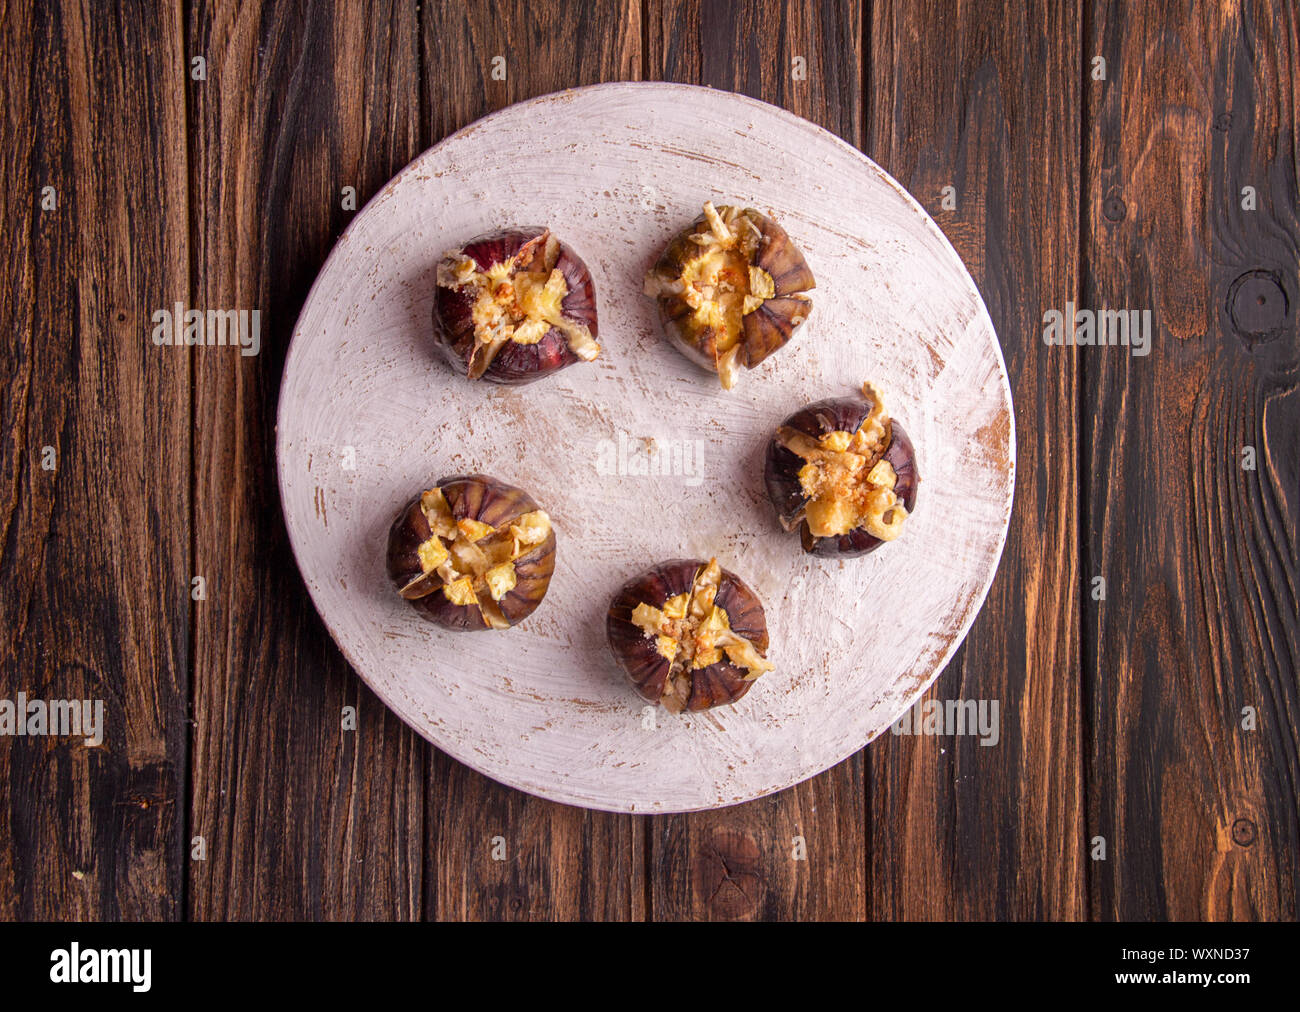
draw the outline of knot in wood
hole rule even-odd
[[[1264,269],[1255,269],[1239,275],[1231,284],[1227,298],[1227,310],[1233,329],[1241,340],[1250,346],[1280,337],[1287,326],[1290,314],[1289,298],[1278,274]]]
[[[721,827],[714,830],[711,841],[701,849],[694,862],[693,875],[698,905],[704,909],[710,918],[731,920],[754,916],[760,912],[766,891],[766,885],[761,865],[759,847],[753,836],[746,832]]]

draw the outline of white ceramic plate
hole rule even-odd
[[[498,781],[559,802],[625,812],[681,811],[729,805],[788,787],[838,763],[888,728],[938,674],[966,633],[992,581],[1004,542],[1014,484],[1014,430],[1009,388],[997,338],[975,285],[940,230],[910,196],[872,161],[828,132],[781,109],[730,93],[663,83],[617,83],[573,90],[521,103],[471,125],[418,157],[376,196],[343,234],[306,300],[286,363],[278,416],[279,475],[287,526],[301,572],[324,622],[356,671],[397,714],[445,752]],[[597,286],[602,356],[520,389],[471,383],[450,369],[432,349],[430,321],[435,263],[442,252],[477,234],[511,224],[548,224],[586,260]],[[725,392],[662,339],[641,279],[664,245],[709,200],[753,206],[776,217],[803,251],[817,279],[813,313],[792,342]],[[421,619],[388,585],[384,562],[387,531],[398,507],[445,475],[482,471],[529,490],[553,518],[559,543],[556,572],[543,606],[519,627],[503,632],[449,633]],[[812,559],[778,525],[761,485],[765,442],[783,417],[811,400],[850,394],[867,378],[876,383],[916,444],[922,484],[903,537],[867,557],[843,561]],[[609,599],[628,578],[662,559],[713,556],[745,579],[765,602],[775,665],[737,705],[675,717],[657,708],[653,722],[606,652],[603,623]],[[647,438],[691,474],[632,474]]]

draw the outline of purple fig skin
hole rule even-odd
[[[802,515],[809,501],[797,476],[805,462],[774,436],[769,443],[765,464],[764,479],[768,495],[784,528],[792,530],[797,523],[803,552],[821,557],[853,558],[870,553],[885,542],[860,527],[836,537],[813,537]],[[875,404],[862,396],[820,400],[789,416],[779,427],[798,431],[815,439],[835,431],[857,432]],[[910,515],[914,510],[919,482],[913,445],[903,426],[895,419],[890,419],[891,442],[881,459],[889,462],[898,475],[894,493]]]
[[[676,559],[654,567],[628,581],[612,600],[607,617],[606,632],[611,652],[638,694],[648,702],[658,703],[664,694],[671,664],[658,653],[653,640],[631,621],[633,610],[643,602],[660,609],[669,598],[692,590],[696,574],[708,564],[707,560]],[[762,655],[767,652],[769,641],[763,608],[754,592],[735,574],[723,568],[715,603],[726,611],[733,631],[751,642]],[[691,672],[691,692],[685,708],[691,712],[739,701],[752,687],[755,679],[746,679],[747,671],[731,663],[725,656],[721,661]]]
[[[425,578],[419,585],[421,593],[437,589],[441,582],[436,573],[423,574],[417,548],[431,537],[433,532],[421,507],[421,498],[418,494],[400,510],[390,529],[386,561],[387,574],[395,589],[401,593],[424,574]]]
[[[481,378],[490,382],[506,385],[521,385],[533,382],[582,360],[571,349],[564,334],[553,326],[539,342],[529,345],[509,342],[501,348]],[[475,344],[472,311],[474,297],[470,288],[454,289],[437,286],[434,301],[433,324],[437,347],[457,372],[466,373]],[[564,276],[568,291],[561,303],[564,316],[586,326],[593,339],[599,337],[594,283],[585,263],[567,243],[558,240],[558,257],[554,265]],[[460,249],[472,259],[481,271],[508,260],[530,243],[547,235],[549,230],[539,225],[499,230],[476,237]],[[531,255],[524,256],[518,265],[521,271],[544,271],[544,242],[537,242]]]
[[[448,476],[428,487],[441,489],[455,520],[470,519],[498,528],[540,508],[528,493],[485,474]],[[515,561],[516,586],[496,603],[511,627],[529,616],[541,603],[547,591],[555,564],[556,541],[553,528],[545,540]],[[416,549],[433,534],[421,507],[421,498],[418,494],[399,513],[390,531],[387,563],[390,580],[399,591],[422,573]],[[475,631],[490,628],[477,605],[456,605],[447,599],[439,583],[432,593],[408,601],[421,616],[446,628],[458,631]]]

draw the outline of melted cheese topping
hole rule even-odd
[[[486,271],[479,271],[473,259],[461,253],[448,253],[438,268],[438,285],[458,290],[469,287],[475,293],[471,313],[475,343],[470,359],[472,375],[482,375],[501,347],[510,342],[525,345],[536,344],[553,328],[559,330],[575,355],[585,360],[597,358],[600,348],[587,327],[564,314],[563,302],[569,291],[566,279],[558,268],[549,271],[533,272],[518,270],[521,255],[532,255],[534,239],[506,261],[493,265]]]
[[[752,221],[737,208],[725,207],[720,214],[710,201],[704,205],[705,228],[689,237],[701,250],[688,260],[678,278],[669,280],[651,274],[646,281],[646,293],[653,296],[678,295],[692,311],[691,327],[699,333],[713,333],[715,361],[725,389],[734,386],[738,355],[744,334],[743,318],[756,310],[775,295],[775,282],[767,272],[751,263],[760,234]]]
[[[518,585],[515,561],[548,538],[551,527],[548,514],[541,510],[532,511],[499,528],[466,517],[457,521],[440,489],[427,490],[421,497],[421,508],[430,526],[431,536],[417,547],[417,554],[423,573],[403,589],[403,595],[435,574],[441,582],[440,590],[451,603],[460,606],[479,605],[489,625],[502,629],[508,625],[496,604]]]
[[[813,439],[805,434],[786,429],[779,430],[778,437],[784,445],[806,462],[798,473],[801,488],[808,501],[803,516],[813,537],[837,537],[860,527],[883,542],[896,539],[909,513],[894,493],[898,477],[890,463],[881,459],[889,444],[889,418],[877,391],[866,383],[864,393],[875,404],[856,432],[834,431]]]
[[[686,699],[689,695],[689,673],[720,662],[724,655],[735,665],[746,669],[748,680],[774,668],[772,664],[760,655],[753,643],[731,630],[729,617],[725,609],[714,603],[721,579],[721,568],[714,558],[696,573],[691,592],[670,597],[660,610],[647,603],[637,604],[631,619],[647,636],[655,639],[658,652],[671,662],[669,682],[686,677]]]
[[[683,300],[692,308],[694,321],[700,328],[709,327],[714,330],[717,350],[720,354],[732,349],[741,339],[746,305],[751,301],[748,262],[741,254],[726,248],[711,248],[687,264],[681,276]]]

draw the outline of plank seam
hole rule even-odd
[[[194,795],[193,773],[194,763],[194,725],[192,718],[196,679],[196,604],[188,593],[185,667],[186,675],[186,692],[184,708],[182,760],[183,764],[184,804],[181,818],[182,834],[177,846],[180,868],[181,889],[179,921],[192,920],[191,874],[187,855],[187,841],[192,840]],[[184,130],[183,143],[186,179],[186,216],[188,232],[186,305],[194,305],[196,292],[198,233],[198,223],[195,218],[195,191],[194,164],[190,153],[192,108],[187,78],[183,73],[181,80]],[[186,356],[189,386],[188,479],[188,511],[189,523],[188,560],[190,573],[194,571],[197,551],[196,521],[197,479],[195,430],[197,422],[197,382],[194,355]],[[181,21],[182,67],[188,67],[192,0],[180,0],[178,5]]]
[[[1093,695],[1090,675],[1093,641],[1089,634],[1088,598],[1081,589],[1092,570],[1089,503],[1084,483],[1086,461],[1092,457],[1091,426],[1086,426],[1088,379],[1085,356],[1074,349],[1076,386],[1075,406],[1077,443],[1075,457],[1076,535],[1076,557],[1079,565],[1077,599],[1079,652],[1078,657],[1079,712],[1080,718],[1079,753],[1081,793],[1080,802],[1084,838],[1075,844],[1084,847],[1084,886],[1082,900],[1084,921],[1095,920],[1092,901],[1093,871],[1088,843],[1091,818],[1091,763],[1087,752],[1093,740]],[[1085,281],[1090,276],[1087,257],[1091,233],[1087,211],[1090,191],[1087,176],[1090,155],[1088,99],[1089,62],[1087,48],[1093,35],[1095,13],[1092,5],[1084,4],[1080,19],[1078,203],[1077,208],[1075,304],[1080,304],[1087,289]]]

